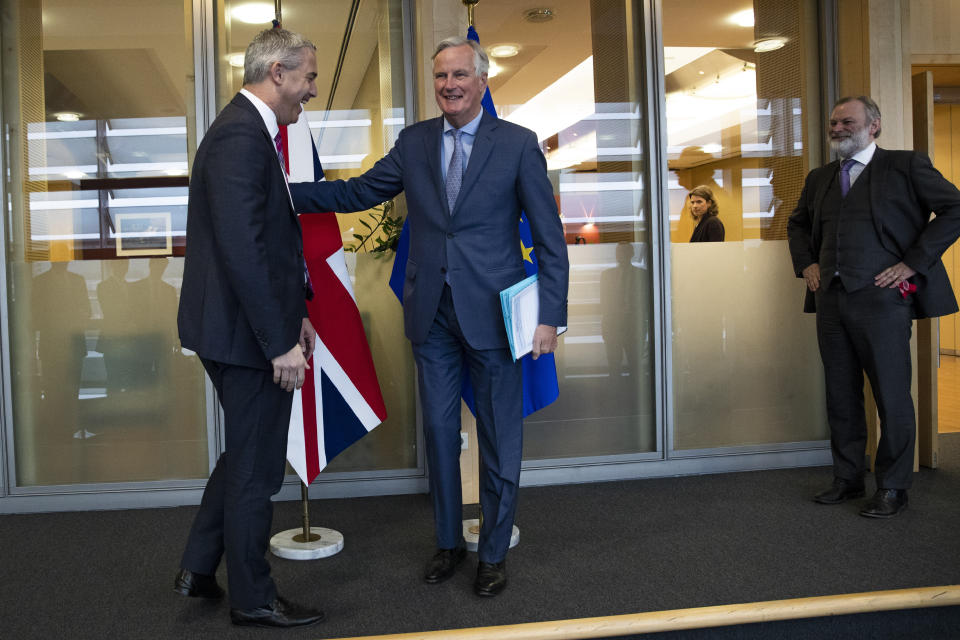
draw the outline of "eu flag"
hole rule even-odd
[[[521,359],[523,375],[523,413],[525,417],[550,404],[558,398],[559,392],[554,353],[541,355],[536,361],[530,353]],[[398,243],[396,256],[390,280],[390,286],[399,300],[403,302],[403,288],[405,269],[409,251],[409,228],[405,221]],[[533,250],[533,242],[530,227],[525,215],[521,214],[519,229],[524,260],[527,277],[538,272],[537,259]],[[474,394],[465,369],[462,384],[462,397],[475,416]],[[482,99],[482,106],[493,118],[498,116],[488,87]],[[474,27],[470,25],[467,35],[468,39],[479,42],[479,37]]]

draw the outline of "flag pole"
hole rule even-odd
[[[463,529],[467,547],[470,551],[476,551],[478,548],[479,534],[483,524],[483,516],[482,505],[480,505],[479,512],[479,517],[476,519],[468,519],[463,521]],[[467,13],[468,27],[475,27],[475,18],[474,9],[480,0],[462,0],[463,5],[467,7]],[[519,529],[514,525],[509,546],[512,549],[519,541]],[[482,455],[478,450],[478,466],[482,468]]]
[[[321,535],[317,533],[312,532],[309,522],[309,512],[308,489],[307,485],[301,481],[302,518],[302,533],[294,536],[293,540],[298,543],[313,542],[321,539]]]
[[[468,17],[468,26],[472,27],[475,26],[474,21],[474,9],[475,5],[480,1],[478,0],[462,0],[462,3],[467,7]]]
[[[283,531],[271,537],[269,546],[272,553],[279,557],[295,560],[312,560],[332,556],[342,550],[344,545],[344,537],[340,532],[329,528],[310,526],[309,517],[309,498],[308,485],[301,480],[301,501],[302,527]]]
[[[343,535],[335,530],[318,527],[311,527],[309,521],[309,496],[308,485],[301,479],[302,528],[298,534],[296,529],[292,529],[281,532],[273,536],[270,541],[270,549],[273,554],[287,559],[302,560],[316,559],[331,556],[343,549]],[[274,28],[281,28],[282,22],[282,5],[281,0],[275,0],[274,4],[275,10]]]

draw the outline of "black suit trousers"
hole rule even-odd
[[[284,478],[288,428],[293,395],[274,383],[272,370],[250,368],[201,359],[212,381],[224,410],[226,450],[221,454],[206,486],[199,510],[190,532],[181,566],[196,573],[214,575],[222,556],[226,557],[230,603],[233,608],[248,609],[272,603],[277,594],[266,558],[273,513],[271,497],[280,490]]]
[[[912,300],[903,298],[898,289],[880,288],[872,285],[849,293],[835,277],[830,285],[817,291],[816,296],[818,342],[825,372],[826,400],[835,476],[848,480],[858,479],[864,474],[867,433],[863,397],[863,371],[868,375],[878,409],[881,433],[875,464],[877,487],[888,489],[908,489],[912,483],[916,425],[911,390],[911,361],[909,344],[912,328]]]

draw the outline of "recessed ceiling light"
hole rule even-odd
[[[551,21],[555,16],[555,12],[549,8],[533,8],[535,9],[530,9],[524,12],[524,19],[528,21],[537,23]]]
[[[742,27],[753,27],[755,24],[755,19],[753,9],[746,9],[748,10],[741,11],[731,15],[728,19],[731,22]]]
[[[231,16],[239,21],[250,24],[261,24],[271,22],[275,17],[275,10],[272,4],[260,2],[253,2],[235,6],[231,11]]]
[[[80,114],[73,112],[62,112],[54,114],[54,115],[57,120],[63,122],[77,122],[80,118]]]
[[[754,52],[767,52],[777,50],[785,46],[786,38],[778,37],[773,38],[769,38],[757,41],[754,47]]]
[[[228,55],[228,61],[231,67],[240,68],[244,67],[245,54],[243,53],[236,53]]]
[[[488,78],[492,78],[496,76],[503,71],[503,68],[494,61],[490,61],[488,70],[487,74]]]
[[[519,46],[515,44],[499,44],[490,47],[488,51],[490,56],[500,58],[506,58],[516,56],[519,52]]]
[[[705,153],[712,154],[718,153],[722,151],[722,145],[715,143],[708,143],[710,144],[703,145],[702,149]]]

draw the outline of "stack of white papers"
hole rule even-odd
[[[539,323],[539,295],[538,276],[535,274],[500,292],[501,305],[510,348],[514,361],[532,352],[534,332]],[[558,327],[558,334],[563,333],[567,327]]]

